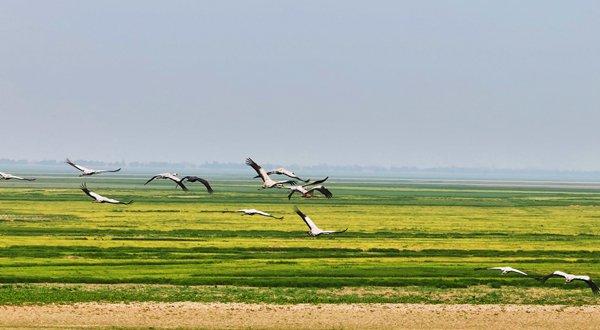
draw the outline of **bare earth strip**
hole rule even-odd
[[[433,305],[411,304],[365,304],[281,305],[226,303],[184,303],[147,303],[113,304],[86,303],[69,305],[13,306],[0,306],[0,327],[37,328],[41,327],[60,328],[105,327],[206,328],[245,328],[276,329],[287,328],[316,329],[347,328],[351,329],[412,328],[497,328],[596,329],[600,328],[600,306],[566,307],[558,306],[508,305]]]

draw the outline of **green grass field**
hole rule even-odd
[[[214,181],[215,194],[207,195],[200,185],[192,186],[193,191],[185,193],[165,181],[143,186],[144,178],[106,176],[87,179],[88,187],[103,195],[124,200],[134,199],[135,203],[126,207],[93,203],[78,189],[80,178],[43,178],[34,183],[0,182],[0,283],[0,304],[96,301],[223,301],[289,303],[318,302],[532,303],[537,304],[599,304],[600,300],[582,282],[565,285],[558,279],[542,284],[530,278],[500,275],[494,272],[474,271],[475,267],[510,265],[539,275],[556,270],[587,274],[600,280],[600,191],[579,189],[503,188],[386,183],[370,184],[332,181],[329,185],[335,196],[332,200],[294,198],[288,202],[285,190],[257,191],[258,183],[245,180]],[[308,238],[304,224],[292,211],[295,204],[324,229],[349,229],[346,233],[333,237]],[[245,216],[221,211],[254,208],[286,216],[284,220]]]

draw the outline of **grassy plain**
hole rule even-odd
[[[285,191],[258,191],[256,182],[244,180],[214,181],[215,194],[208,196],[198,184],[188,194],[163,181],[143,187],[144,178],[107,176],[86,180],[89,188],[108,197],[136,201],[131,206],[94,204],[78,189],[80,178],[44,177],[34,183],[0,182],[0,284],[0,304],[100,301],[194,301],[295,303],[316,302],[524,303],[531,304],[599,304],[600,299],[581,283],[563,284],[559,279],[542,284],[533,279],[474,270],[475,267],[510,265],[539,275],[559,269],[576,273],[585,273],[600,279],[600,191],[591,189],[452,186],[381,182],[376,184],[332,181],[329,185],[335,196],[333,200],[296,198],[288,202]],[[296,204],[323,229],[350,229],[346,233],[333,237],[307,238],[303,222],[292,212]],[[241,208],[255,208],[285,216],[284,220],[242,216],[234,213],[222,213]]]

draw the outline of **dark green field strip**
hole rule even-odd
[[[565,206],[576,205],[589,206],[600,205],[600,193],[539,192],[535,190],[529,191],[494,191],[478,188],[474,190],[447,189],[433,190],[422,187],[408,190],[380,189],[361,189],[360,187],[339,185],[337,193],[335,185],[329,187],[334,193],[335,205],[437,206],[515,207],[534,206]],[[112,197],[124,199],[134,199],[136,203],[151,203],[155,205],[171,205],[208,202],[218,205],[235,203],[237,201],[247,203],[263,203],[267,201],[273,204],[292,205],[296,203],[304,203],[308,201],[297,197],[289,202],[286,197],[287,191],[273,190],[257,192],[253,185],[246,187],[234,187],[228,186],[212,195],[208,195],[200,190],[187,193],[170,189],[120,189],[108,188],[98,192]],[[71,190],[9,189],[0,189],[0,201],[36,201],[40,202],[59,201],[84,201],[88,199],[75,187]],[[310,204],[325,204],[330,205],[332,201],[321,198],[310,199]],[[194,197],[192,198],[179,198],[177,197]],[[127,209],[120,205],[118,208]]]
[[[201,265],[220,264],[230,260],[237,260],[242,261],[250,258],[233,259],[229,258],[210,258],[203,256],[206,258],[164,259],[141,260],[139,259],[94,259],[82,258],[75,261],[65,261],[65,259],[44,259],[40,261],[35,261],[43,258],[32,258],[32,261],[0,261],[0,267],[7,269],[12,268],[17,268],[38,267],[42,266],[49,267],[89,267],[100,266],[107,267],[128,265],[126,266],[152,266],[161,265],[165,266],[174,265]],[[509,264],[514,265],[518,263],[530,266],[534,265],[538,268],[544,265],[557,265],[578,264],[587,265],[600,263],[599,259],[573,259],[569,258],[561,259],[557,258],[537,259],[529,259],[528,258],[494,259],[490,258],[487,262],[491,265],[503,264]],[[300,260],[288,259],[284,260],[272,259],[253,259],[263,262],[266,266],[273,265],[295,265],[299,263],[302,258],[296,258]],[[398,264],[403,266],[407,263],[398,261]],[[473,265],[469,270],[475,269],[475,265]],[[482,261],[477,264],[480,265]],[[411,263],[413,262],[411,257]]]
[[[172,241],[181,238],[197,239],[212,238],[298,238],[306,237],[306,231],[253,230],[209,230],[187,229],[165,230],[155,230],[103,228],[94,228],[62,227],[57,228],[49,227],[34,227],[16,226],[0,223],[0,235],[9,236],[42,236],[75,237],[83,238],[88,237],[108,237],[113,240],[157,240]],[[436,239],[466,239],[489,238],[508,238],[514,241],[575,241],[600,239],[600,235],[586,234],[568,235],[548,233],[522,233],[500,232],[436,232],[402,231],[395,232],[389,231],[381,231],[377,232],[349,232],[336,236],[340,238],[375,239],[400,239],[413,238]],[[316,239],[336,239],[336,237],[320,237]]]
[[[114,277],[86,275],[58,276],[38,275],[30,275],[26,276],[0,276],[0,283],[42,283],[105,284],[159,284],[182,285],[226,285],[255,287],[320,288],[362,287],[366,286],[393,287],[414,286],[436,288],[465,288],[482,285],[498,288],[504,286],[534,288],[547,288],[582,289],[586,287],[584,283],[574,283],[567,285],[560,281],[550,281],[545,284],[530,278],[453,278],[441,277],[421,278],[399,277],[332,277],[328,276],[318,277],[270,276],[257,277],[253,276],[204,276],[184,277],[132,276]]]
[[[568,250],[489,250],[441,249],[405,250],[390,248],[373,248],[365,250],[361,249],[339,248],[280,247],[241,247],[231,248],[197,247],[184,248],[172,247],[158,247],[150,248],[129,246],[125,247],[112,247],[104,248],[93,246],[82,246],[17,245],[0,248],[0,257],[11,258],[47,258],[69,256],[92,258],[119,259],[155,258],[162,259],[189,259],[210,257],[216,259],[254,259],[258,258],[275,259],[314,258],[355,258],[370,257],[374,258],[387,257],[489,257],[502,258],[510,257],[531,258],[559,258],[600,260],[600,251]]]
[[[95,285],[91,286],[83,284],[8,284],[0,286],[0,304],[5,305],[92,302],[138,302],[149,301],[172,302],[186,301],[201,302],[223,302],[289,304],[310,303],[417,303],[440,304],[444,303],[465,304],[567,304],[572,305],[597,304],[600,297],[585,293],[585,289],[573,290],[545,290],[544,296],[529,294],[529,289],[519,288],[513,289],[506,287],[497,288],[479,287],[468,289],[444,289],[425,287],[397,287],[391,288],[363,287],[359,290],[335,289],[268,287],[270,288],[227,286],[181,286],[159,285]]]

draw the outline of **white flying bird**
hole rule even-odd
[[[492,267],[490,268],[476,268],[476,270],[497,270],[501,271],[501,274],[504,275],[508,274],[508,273],[512,272],[527,276],[528,274],[524,272],[514,268],[510,267]]]
[[[250,158],[246,158],[246,164],[252,167],[257,173],[263,182],[262,189],[269,188],[275,188],[273,187],[282,188],[284,184],[291,184],[293,185],[297,182],[290,180],[276,181],[270,178],[266,171]]]
[[[100,203],[119,204],[123,204],[127,205],[132,203],[134,201],[124,202],[102,196],[92,191],[91,191],[87,188],[85,183],[83,183],[81,187],[81,190],[87,195],[91,198],[95,200],[95,202]]]
[[[341,233],[346,232],[348,228],[345,229],[341,231],[326,231],[322,230],[316,226],[316,225],[312,220],[312,219],[307,216],[296,207],[295,206],[295,211],[302,219],[308,227],[309,228],[308,235],[313,236],[325,235]]]
[[[25,178],[13,175],[8,173],[0,172],[0,180],[19,180],[30,181],[34,181],[37,179],[33,178]]]
[[[570,274],[560,271],[555,271],[552,273],[547,275],[540,278],[541,281],[544,282],[550,278],[555,277],[562,277],[565,279],[565,283],[569,283],[575,280],[583,281],[589,286],[594,294],[598,294],[600,291],[599,287],[595,284],[589,276],[583,275],[576,275]]]
[[[121,168],[120,168],[113,170],[96,170],[88,168],[85,167],[74,163],[70,160],[67,157],[66,162],[66,163],[74,167],[82,173],[78,176],[89,176],[102,173],[113,172],[117,172],[121,170]]]
[[[178,173],[171,173],[167,172],[165,173],[161,173],[154,176],[147,181],[144,185],[148,185],[147,184],[155,179],[168,179],[173,181],[174,182],[185,191],[188,191],[188,188],[183,184],[183,180],[177,177]]]
[[[327,198],[332,198],[333,196],[331,192],[327,188],[320,184],[326,181],[329,177],[325,177],[327,178],[302,185],[286,186],[285,188],[292,190],[288,196],[288,199],[291,199],[292,195],[297,192],[301,194],[303,198],[308,198],[313,197],[315,191],[319,191],[322,194]]]
[[[296,179],[300,181],[307,182],[310,180],[308,179],[306,180],[302,179],[296,175],[293,171],[288,170],[282,167],[280,167],[268,172],[267,171],[267,175],[271,175],[275,174],[280,175],[284,175],[293,179]],[[258,178],[261,176],[259,175],[258,175],[253,178]]]
[[[282,219],[285,217],[278,217],[274,216],[269,213],[262,211],[254,209],[242,209],[235,211],[243,214],[241,215],[247,215],[251,216],[256,215],[278,219]]]

